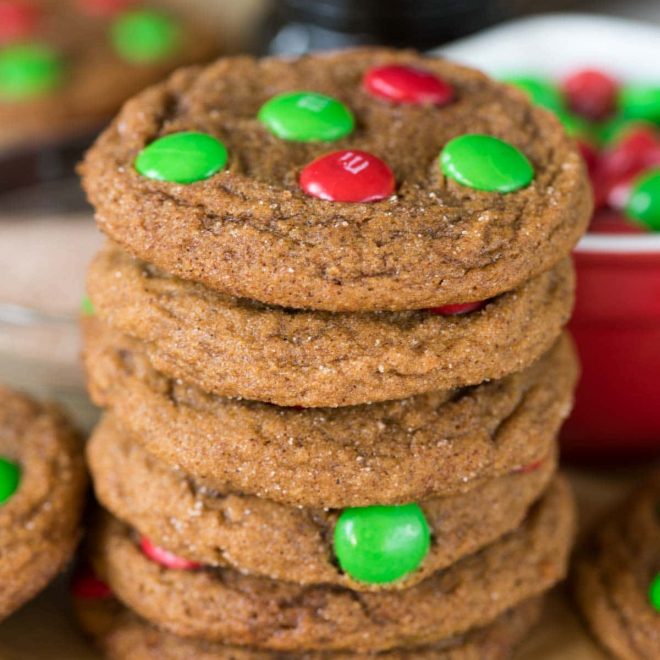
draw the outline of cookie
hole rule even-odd
[[[181,278],[197,281],[224,293],[273,305],[334,311],[408,310],[485,300],[514,289],[560,262],[586,228],[592,208],[589,184],[580,155],[556,119],[545,110],[533,107],[523,93],[456,64],[406,51],[363,49],[289,59],[224,58],[209,66],[181,71],[131,100],[89,152],[82,167],[83,181],[101,229],[129,252]],[[379,97],[364,79],[380,67],[391,65],[423,70],[451,89],[450,98],[401,103]]]
[[[571,314],[574,284],[572,265],[566,260],[512,292],[498,297],[481,310],[459,316],[446,316],[426,311],[334,314],[273,308],[217,294],[206,288],[164,274],[112,247],[96,256],[88,274],[88,290],[98,316],[123,332],[143,341],[153,365],[173,378],[179,378],[215,394],[270,402],[281,406],[332,407],[403,398],[424,392],[467,386],[503,376],[527,367],[551,347]]]
[[[85,324],[85,361],[90,392],[97,405],[108,407],[132,437],[154,455],[173,466],[179,466],[203,485],[221,492],[242,492],[289,504],[323,508],[403,503],[464,492],[485,481],[545,458],[551,452],[556,432],[569,411],[578,370],[570,340],[564,336],[544,358],[523,372],[464,390],[431,393],[404,400],[348,408],[320,409],[281,408],[267,404],[225,399],[203,393],[187,383],[168,378],[154,369],[140,343],[117,334],[91,318]]]
[[[573,571],[573,584],[576,601],[592,633],[612,656],[624,660],[645,660],[657,657],[660,652],[660,473],[656,471],[645,485],[599,527],[581,550]]]
[[[137,546],[130,528],[106,515],[101,518],[91,541],[91,562],[96,573],[106,582],[121,601],[154,624],[179,635],[274,650],[325,650],[378,651],[409,645],[423,646],[489,624],[510,608],[546,590],[564,576],[574,529],[573,499],[565,481],[557,479],[520,528],[477,553],[467,557],[409,589],[398,591],[356,592],[334,586],[304,586],[244,575],[232,570],[206,567],[194,570],[168,569],[147,558]]]
[[[188,660],[193,657],[199,660],[370,660],[468,660],[501,660],[508,658],[540,618],[541,602],[535,598],[507,612],[487,626],[447,640],[432,646],[393,650],[380,653],[305,652],[292,654],[264,651],[252,648],[231,647],[203,640],[179,637],[155,627],[128,610],[112,597],[90,599],[77,597],[74,602],[77,617],[82,628],[97,644],[109,660]]]
[[[106,418],[94,432],[86,451],[97,498],[104,507],[154,544],[199,564],[231,567],[243,573],[303,584],[335,584],[361,591],[373,588],[406,588],[476,551],[519,526],[531,506],[547,486],[557,466],[554,453],[541,463],[487,482],[464,495],[423,501],[420,506],[429,528],[432,544],[418,569],[392,582],[372,585],[352,579],[350,573],[339,570],[332,537],[342,511],[294,507],[238,493],[219,493],[201,486],[183,472],[168,466],[143,449],[116,426],[111,418]]]
[[[58,574],[69,560],[81,535],[80,521],[86,486],[86,481],[81,440],[62,414],[52,406],[43,405],[0,386],[0,558],[0,620],[6,617],[34,596]]]
[[[0,21],[0,149],[20,148],[79,135],[98,128],[111,117],[128,97],[162,78],[181,64],[203,61],[218,53],[216,38],[204,28],[183,17],[135,1],[101,2],[94,0],[7,0],[2,6],[4,21]]]

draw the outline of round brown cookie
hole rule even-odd
[[[336,584],[360,591],[407,588],[490,543],[520,525],[532,503],[541,495],[555,471],[556,459],[554,453],[534,469],[497,478],[462,495],[428,500],[420,504],[431,533],[431,549],[418,569],[395,582],[377,585],[358,582],[339,569],[333,547],[333,534],[340,511],[287,506],[263,499],[234,493],[219,493],[200,486],[184,473],[166,465],[128,438],[110,418],[106,418],[95,431],[86,451],[97,498],[114,515],[154,543],[196,563],[232,567],[243,573],[303,584]]]
[[[363,49],[292,59],[225,58],[206,68],[182,71],[130,101],[88,154],[81,171],[101,229],[133,254],[183,278],[198,281],[225,293],[277,305],[337,311],[414,309],[486,299],[513,289],[554,265],[567,254],[585,229],[591,213],[591,194],[584,166],[575,145],[552,114],[532,106],[524,94],[477,72],[440,59],[424,57],[410,51]],[[479,191],[442,176],[437,155],[450,139],[468,133],[491,134],[520,148],[533,164],[536,176],[528,187],[506,194]],[[364,150],[386,161],[396,178],[395,195],[373,203],[333,203],[305,195],[297,182],[302,168],[316,157],[338,149]],[[355,131],[332,143],[284,141],[274,135],[256,118],[261,105],[276,94],[298,90],[319,92],[342,100],[355,115]],[[162,135],[193,129],[218,137],[229,150],[228,168],[190,186],[156,181],[137,174],[132,163],[143,148]],[[422,67],[453,85],[456,99],[447,105],[397,105],[375,98],[364,90],[360,80],[371,67],[396,63]]]
[[[483,310],[464,315],[448,317],[423,311],[339,314],[268,308],[254,302],[226,297],[203,286],[166,275],[112,247],[97,256],[88,274],[88,291],[98,315],[120,331],[144,341],[150,359],[159,370],[219,395],[269,402],[282,406],[332,407],[403,398],[423,392],[467,386],[502,377],[526,367],[548,350],[569,318],[572,308],[574,283],[572,266],[568,260],[487,305]]]
[[[625,660],[646,660],[660,656],[660,609],[654,609],[650,599],[650,584],[660,573],[660,472],[656,471],[645,485],[599,527],[581,550],[573,570],[573,586],[577,603],[595,637],[615,657]]]
[[[63,567],[72,555],[81,534],[80,522],[86,486],[86,480],[81,440],[61,413],[51,405],[43,405],[0,386],[0,458],[2,462],[0,479],[3,497],[0,509],[0,619],[4,618],[39,592]],[[19,474],[15,492],[8,483],[10,473]],[[17,473],[5,461],[19,467]]]
[[[32,28],[16,44],[0,41],[0,54],[25,42],[47,48],[58,58],[62,70],[60,80],[51,88],[17,98],[6,97],[0,80],[0,148],[8,148],[39,145],[43,141],[57,140],[97,129],[115,113],[126,99],[148,85],[160,80],[177,66],[207,60],[219,53],[217,38],[202,26],[181,15],[165,14],[179,34],[169,53],[149,61],[129,61],[115,49],[111,36],[114,24],[121,19],[122,11],[106,16],[90,14],[84,7],[103,4],[92,0],[28,0],[34,17]],[[127,3],[126,13],[143,9],[143,3]],[[14,64],[16,77],[23,72]],[[109,12],[112,4],[105,2]]]
[[[199,639],[183,638],[159,629],[138,616],[111,597],[95,600],[76,598],[74,602],[77,617],[83,630],[95,641],[109,660],[238,660],[371,660],[502,660],[509,657],[538,621],[541,613],[541,600],[535,599],[526,602],[502,615],[492,623],[484,627],[430,646],[373,653],[312,652],[294,653],[267,651],[244,647],[232,647]]]
[[[565,481],[558,478],[518,530],[409,589],[400,591],[357,592],[334,586],[304,586],[243,575],[233,570],[212,568],[190,571],[166,569],[146,558],[136,544],[129,528],[107,515],[100,521],[92,540],[91,564],[120,600],[143,617],[176,634],[275,650],[386,650],[408,645],[423,646],[490,623],[510,608],[546,590],[564,576],[574,530],[574,509],[572,496]]]
[[[480,483],[545,458],[551,452],[557,430],[570,409],[578,369],[569,337],[563,336],[551,351],[532,367],[504,379],[462,390],[424,394],[410,399],[348,408],[320,409],[281,408],[267,404],[224,399],[204,393],[189,385],[163,376],[150,365],[139,342],[118,335],[92,318],[85,323],[86,337],[85,359],[89,389],[96,403],[110,409],[130,435],[154,455],[192,475],[199,482],[220,492],[241,492],[289,504],[335,508],[416,501],[468,491]]]

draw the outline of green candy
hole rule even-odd
[[[131,62],[138,63],[149,63],[164,59],[175,53],[181,43],[181,34],[178,25],[169,17],[157,11],[148,9],[141,9],[122,13],[112,24],[110,30],[111,39],[114,47],[121,57]]]
[[[556,113],[566,132],[571,137],[584,139],[589,141],[593,139],[593,130],[591,124],[585,119],[571,112],[565,110],[561,110]]]
[[[95,312],[93,304],[91,300],[88,296],[84,296],[81,301],[80,308],[82,315],[87,316],[94,316]]]
[[[398,506],[373,506],[347,509],[342,512],[337,521],[334,533],[334,551],[342,570],[358,581],[370,584],[390,583],[417,569],[428,553],[430,546],[430,529],[421,509],[416,503]]]
[[[552,111],[558,113],[564,109],[564,101],[561,93],[557,87],[552,83],[545,79],[532,76],[510,76],[502,79],[502,81],[512,85],[527,93],[532,103]]]
[[[208,178],[224,168],[227,162],[228,155],[225,146],[217,138],[204,133],[188,131],[170,134],[156,140],[142,150],[135,159],[135,168],[142,176],[162,181],[188,184]]]
[[[657,573],[650,583],[648,593],[649,597],[649,601],[652,606],[656,611],[656,612],[660,613],[660,573]]]
[[[37,44],[23,44],[8,46],[0,51],[0,100],[9,101],[18,101],[46,93],[57,87],[62,81],[64,74],[64,66],[60,57],[52,50],[45,46]]]
[[[655,169],[647,173],[640,178],[636,180],[631,189],[625,208],[626,214],[633,219],[638,221],[653,231],[660,231],[660,169]]]
[[[656,85],[630,85],[622,89],[619,96],[619,108],[625,118],[630,119],[640,119],[650,121],[656,123],[660,123],[660,86]]]
[[[17,490],[20,482],[21,474],[19,466],[15,463],[4,458],[0,458],[0,504],[4,504]]]
[[[352,113],[344,104],[334,98],[313,92],[291,92],[275,96],[262,105],[257,118],[277,137],[284,140],[306,142],[320,141],[324,142],[338,140],[348,135],[353,131],[355,123]]]
[[[465,134],[450,140],[443,149],[439,159],[442,172],[462,185],[480,190],[507,193],[527,186],[534,178],[534,168],[523,153],[508,143],[492,136],[476,134]]]

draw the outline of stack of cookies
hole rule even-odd
[[[81,622],[113,658],[266,658],[273,657],[498,658],[507,656],[538,618],[540,596],[564,576],[575,524],[571,494],[556,470],[556,434],[570,407],[577,364],[563,331],[573,303],[573,271],[567,255],[589,221],[591,200],[581,157],[556,121],[519,92],[463,67],[409,52],[361,50],[291,60],[234,58],[179,72],[130,101],[89,153],[82,168],[86,189],[109,242],[91,266],[87,285],[95,313],[86,320],[85,360],[91,395],[107,412],[92,436],[88,456],[97,496],[103,507],[87,550],[94,573],[77,591]]]

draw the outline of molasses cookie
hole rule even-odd
[[[80,521],[86,485],[81,440],[61,413],[52,406],[43,405],[0,386],[0,619],[5,618],[44,588],[69,560],[81,535]]]
[[[154,366],[174,379],[181,379],[214,394],[270,402],[281,406],[332,407],[403,398],[432,390],[447,390],[501,377],[527,367],[549,349],[559,335],[572,310],[574,282],[572,264],[565,258],[555,267],[469,313],[446,315],[436,311],[339,313],[290,310],[228,297],[196,284],[172,277],[111,247],[97,255],[88,274],[88,291],[99,317],[117,329],[142,341]]]
[[[162,78],[177,66],[210,58],[218,52],[216,39],[203,28],[186,19],[139,0],[3,0],[0,7],[0,149],[30,146],[82,134],[100,127],[128,97]]]
[[[164,547],[178,555],[199,564],[231,567],[243,573],[303,584],[336,584],[356,590],[409,587],[441,569],[476,551],[519,526],[532,504],[544,491],[556,468],[554,453],[541,463],[486,482],[463,495],[433,499],[400,507],[374,506],[340,510],[300,508],[238,493],[220,493],[201,486],[180,470],[167,466],[129,438],[109,418],[96,429],[88,446],[87,454],[97,499],[110,512],[145,537],[145,542]],[[420,540],[409,547],[400,549],[403,562],[395,567],[396,558],[384,551],[381,561],[388,564],[387,581],[373,571],[374,566],[357,564],[356,552],[375,552],[376,539],[372,537],[366,550],[359,542],[345,545],[343,534],[362,522],[374,528],[377,520],[380,526],[384,546],[403,527],[420,529]]]
[[[90,393],[97,404],[107,407],[136,442],[171,466],[178,466],[200,484],[221,492],[241,492],[292,505],[333,508],[418,501],[465,492],[485,481],[546,458],[552,451],[557,430],[570,409],[578,369],[569,338],[563,336],[543,358],[523,372],[463,390],[427,393],[408,399],[361,406],[324,409],[283,408],[267,404],[216,397],[156,371],[146,356],[143,344],[119,335],[92,318],[86,320],[85,360]]]
[[[575,565],[573,585],[577,603],[596,639],[615,657],[624,660],[646,660],[660,655],[660,472],[656,471],[645,485],[598,529],[582,550]]]
[[[194,566],[169,554],[142,551],[131,528],[105,514],[100,518],[91,542],[91,562],[95,571],[123,603],[148,620],[175,634],[231,644],[283,651],[316,650],[382,651],[409,645],[425,646],[491,623],[509,609],[545,591],[564,576],[574,530],[573,500],[565,481],[558,478],[516,531],[404,591],[357,592],[334,586],[304,586],[245,575],[229,569]]]
[[[414,660],[502,660],[508,658],[540,618],[541,602],[537,598],[526,602],[505,613],[489,625],[443,641],[435,645],[375,653],[309,652],[300,653],[272,652],[250,648],[232,647],[204,640],[180,637],[155,627],[123,606],[109,592],[105,594],[95,591],[77,589],[74,583],[76,614],[82,628],[97,644],[109,660],[188,660],[192,658],[199,660]]]
[[[523,93],[456,64],[406,51],[363,49],[289,59],[224,58],[207,67],[180,71],[130,101],[88,154],[82,168],[85,189],[96,210],[99,226],[127,251],[181,278],[197,281],[223,293],[273,305],[334,311],[411,310],[486,300],[515,289],[557,264],[571,249],[585,229],[591,213],[591,197],[585,169],[575,145],[551,113],[533,106]]]

